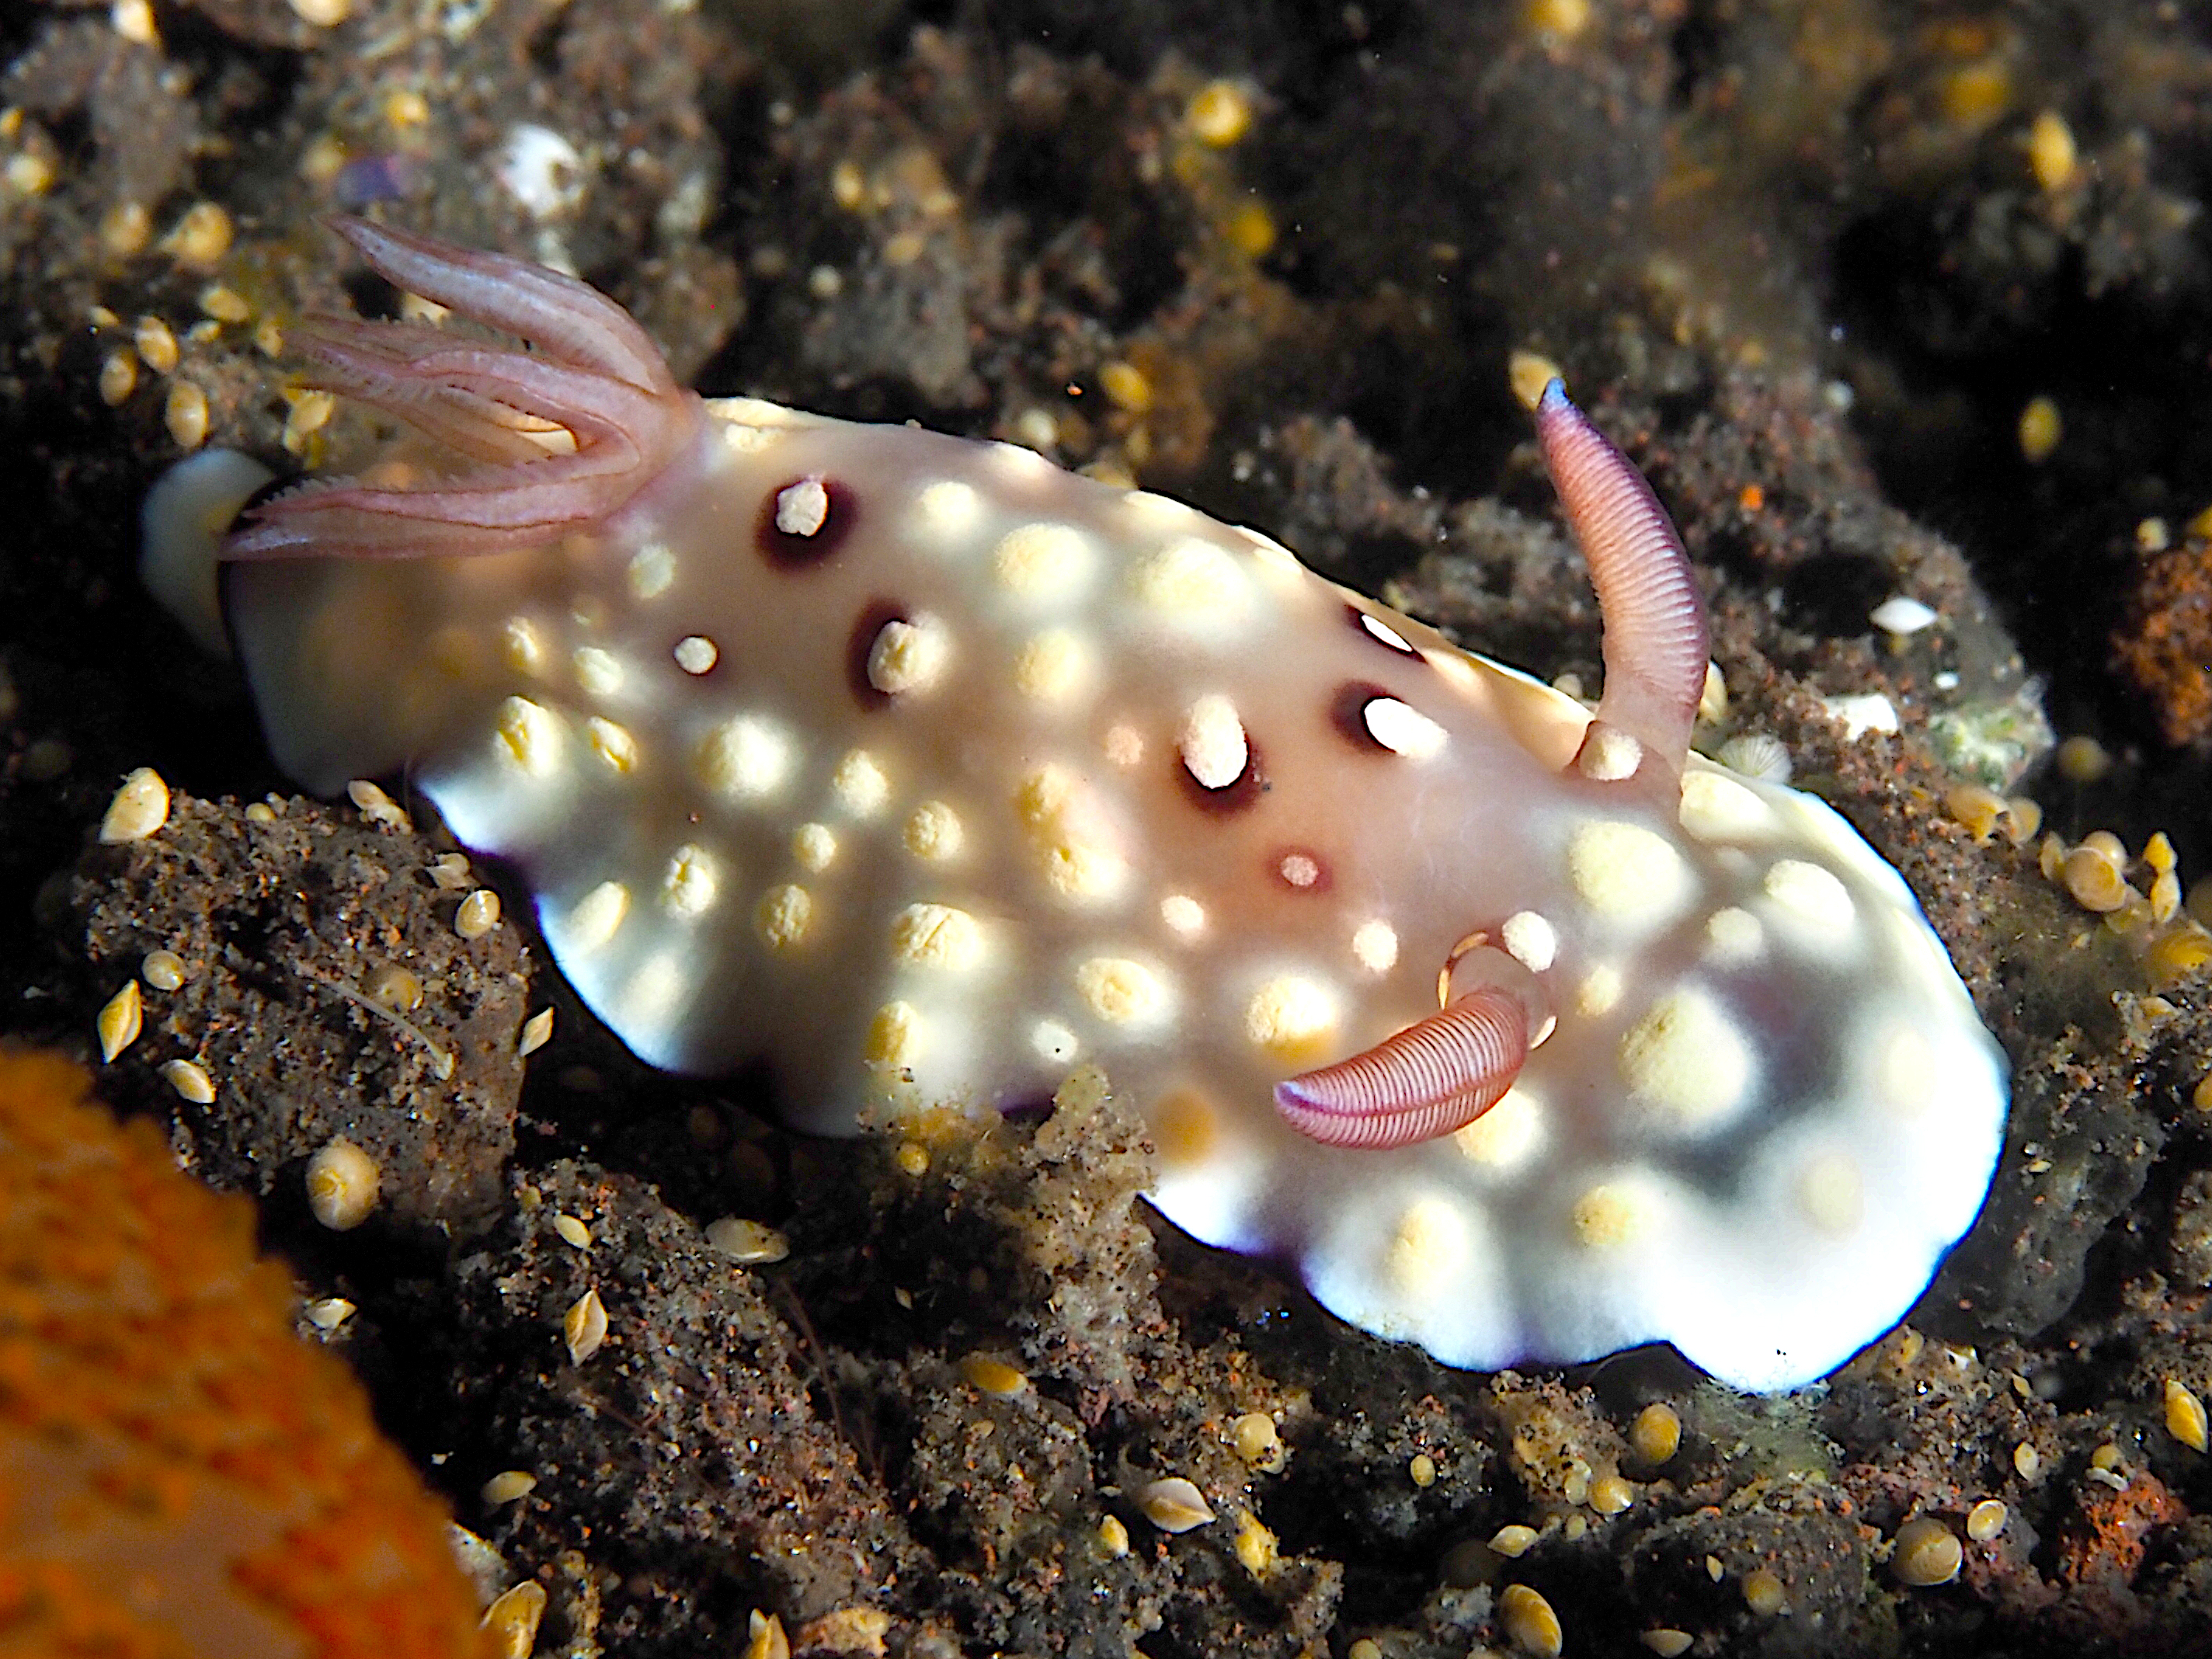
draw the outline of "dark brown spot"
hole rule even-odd
[[[848,686],[860,707],[869,713],[890,707],[892,698],[872,684],[868,665],[875,641],[883,629],[891,622],[912,620],[906,608],[890,599],[875,599],[862,608],[849,634],[845,655]]]
[[[1176,750],[1170,748],[1167,756],[1187,799],[1211,815],[1227,817],[1237,814],[1254,807],[1272,786],[1265,773],[1260,747],[1248,729],[1246,732],[1246,758],[1244,766],[1235,778],[1218,787],[1207,787],[1194,776]]]
[[[839,480],[824,477],[818,479],[829,498],[826,520],[813,534],[802,536],[781,530],[777,524],[779,498],[784,490],[807,481],[807,475],[788,480],[766,494],[756,526],[756,542],[764,560],[778,570],[794,574],[818,566],[835,554],[856,527],[860,511],[854,494]]]
[[[1357,605],[1347,603],[1345,609],[1351,626],[1364,639],[1394,656],[1402,658],[1414,653],[1410,641],[1401,648],[1376,635],[1369,624],[1370,619],[1390,628],[1393,634],[1402,639],[1402,635],[1385,619],[1376,617]]]
[[[1334,882],[1329,867],[1319,854],[1308,848],[1294,847],[1281,849],[1272,856],[1270,872],[1277,884],[1287,890],[1305,894],[1325,893]]]
[[[1364,753],[1388,754],[1394,752],[1376,739],[1368,728],[1363,714],[1367,705],[1376,699],[1393,696],[1387,689],[1370,682],[1346,682],[1332,696],[1329,710],[1330,721],[1352,746]]]

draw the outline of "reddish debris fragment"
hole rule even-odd
[[[2147,702],[2166,741],[2179,746],[2212,737],[2212,550],[2194,541],[2142,560],[2124,620],[2112,640],[2115,665]]]
[[[2083,1486],[2076,1509],[2062,1534],[2058,1575],[2069,1585],[2119,1589],[2130,1583],[2147,1554],[2148,1535],[2154,1528],[2184,1520],[2190,1511],[2156,1477],[2147,1472],[2135,1472],[2124,1489],[2113,1489],[2095,1482]]]

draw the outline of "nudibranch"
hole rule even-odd
[[[1025,449],[692,394],[620,307],[573,278],[351,219],[337,231],[399,288],[529,342],[529,352],[422,325],[320,321],[295,334],[319,384],[405,418],[428,443],[355,479],[311,483],[255,504],[220,547],[224,614],[276,760],[311,791],[403,773],[463,842],[520,872],[555,960],[586,1004],[645,1061],[701,1075],[762,1061],[793,1126],[836,1135],[945,1109],[984,1114],[1044,1101],[1073,1066],[1092,1060],[1144,1110],[1158,1152],[1157,1207],[1201,1241],[1294,1260],[1322,1304],[1459,1367],[1582,1360],[1659,1339],[1732,1385],[1776,1391],[1821,1376],[1903,1316],[1981,1206],[2002,1141],[2008,1067],[1904,882],[1826,805],[1708,763],[1688,746],[1707,661],[1705,617],[1672,525],[1641,477],[1553,383],[1536,415],[1542,451],[1600,590],[1606,680],[1596,711],[1306,569],[1278,543],[1161,496],[1073,476]],[[167,484],[151,531],[253,488],[233,457]]]

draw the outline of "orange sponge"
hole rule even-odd
[[[142,1121],[120,1125],[88,1097],[87,1075],[60,1057],[0,1046],[0,1659],[230,1659],[486,1656],[472,1595],[447,1550],[445,1516],[398,1453],[377,1434],[362,1389],[341,1362],[294,1339],[288,1276],[253,1251],[253,1210],[245,1200],[213,1194],[177,1170],[157,1132]]]

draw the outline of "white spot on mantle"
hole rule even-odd
[[[816,535],[827,522],[830,501],[825,485],[818,477],[807,477],[780,490],[776,498],[775,526],[779,532],[804,538]]]
[[[1216,693],[1195,698],[1186,712],[1178,740],[1178,749],[1187,770],[1202,787],[1218,791],[1235,782],[1247,764],[1249,748],[1243,726],[1231,699]]]

